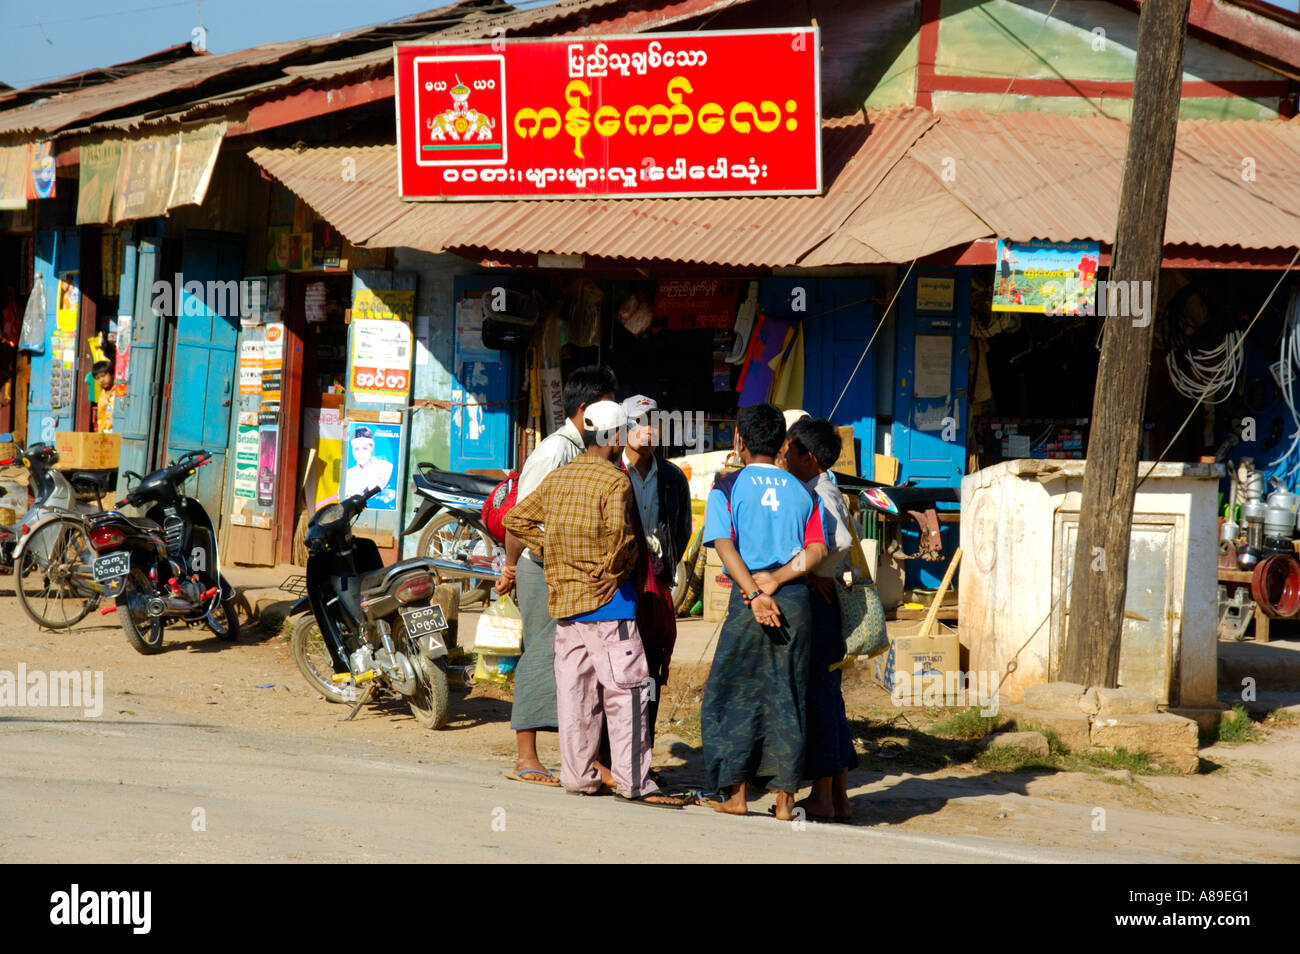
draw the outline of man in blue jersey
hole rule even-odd
[[[787,433],[781,411],[768,403],[740,409],[737,424],[737,450],[746,467],[717,479],[707,501],[703,540],[716,549],[733,584],[731,600],[711,668],[702,705],[702,733],[709,789],[728,794],[716,810],[737,815],[748,813],[746,782],[777,792],[776,817],[790,820],[803,769],[806,691],[810,641],[810,601],[803,573],[820,562],[827,552],[819,503],[805,484],[773,463]],[[753,573],[766,573],[766,592],[755,582]]]

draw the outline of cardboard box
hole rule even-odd
[[[714,549],[709,548],[705,566],[703,598],[703,617],[706,621],[717,622],[725,618],[730,600],[733,583],[726,575],[721,560]]]
[[[831,469],[836,472],[858,476],[858,459],[853,426],[837,426],[836,429],[841,441],[841,451],[838,459]]]
[[[58,455],[57,468],[66,470],[118,469],[121,447],[121,434],[115,433],[56,432],[55,444]]]
[[[948,678],[946,674],[960,672],[960,643],[956,633],[941,623],[936,623],[936,634],[929,636],[914,635],[922,621],[915,621],[909,625],[891,624],[889,636],[890,649],[870,660],[873,679],[892,694],[897,686],[902,694],[902,705],[920,703],[928,688],[931,700],[937,697],[940,705],[946,698],[944,686]]]

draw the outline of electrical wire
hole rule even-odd
[[[1178,392],[1185,397],[1210,405],[1218,405],[1232,396],[1244,366],[1244,349],[1240,346],[1244,335],[1240,330],[1228,331],[1218,346],[1208,349],[1188,350],[1170,350],[1166,356],[1166,363],[1171,381]]]
[[[1294,390],[1295,369],[1300,367],[1300,287],[1293,291],[1284,322],[1280,352],[1278,380],[1279,390],[1292,420],[1293,437],[1287,449],[1270,463],[1270,467],[1279,465],[1291,457],[1300,445],[1300,411]],[[1284,479],[1295,473],[1300,467],[1299,459],[1281,474]]]

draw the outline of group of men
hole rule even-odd
[[[674,575],[692,533],[690,491],[683,472],[664,458],[652,417],[658,405],[641,395],[616,404],[617,380],[608,368],[586,367],[572,373],[564,386],[565,424],[530,454],[518,478],[516,503],[506,515],[506,561],[496,593],[516,592],[523,625],[523,653],[516,667],[512,721],[519,751],[511,778],[588,794],[607,792],[628,803],[675,809],[698,799],[728,813],[747,813],[746,782],[777,791],[776,817],[790,819],[801,806],[812,819],[848,819],[846,774],[856,763],[835,664],[844,657],[836,583],[853,540],[843,499],[827,472],[839,455],[839,437],[829,422],[803,417],[788,430],[782,412],[767,403],[740,410],[736,445],[744,469],[718,478],[706,504],[703,541],[716,549],[734,586],[702,704],[703,742],[709,785],[692,796],[661,792],[651,768],[655,720],[677,633],[672,595]],[[538,758],[537,731],[558,730],[562,760],[558,779]],[[814,780],[812,794],[798,806],[793,798],[804,778]]]

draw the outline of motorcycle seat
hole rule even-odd
[[[495,478],[441,470],[433,467],[427,467],[424,472],[424,476],[430,483],[450,488],[466,493],[485,497],[490,494],[500,481]]]
[[[360,581],[361,592],[364,596],[386,588],[391,580],[398,576],[413,570],[428,573],[428,566],[422,558],[413,558],[395,563],[363,574]]]
[[[78,493],[88,493],[97,494],[107,492],[110,481],[110,474],[102,472],[72,471],[67,474],[68,481]]]

